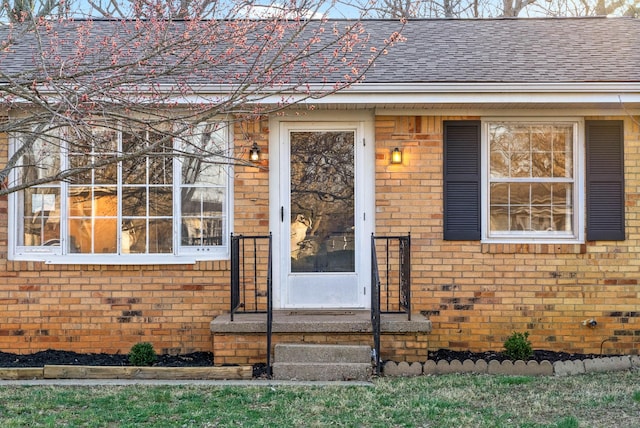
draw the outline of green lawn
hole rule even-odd
[[[640,427],[640,370],[622,372],[556,378],[509,377],[481,375],[456,375],[376,380],[373,387],[353,386],[213,386],[180,386],[164,387],[136,386],[80,387],[0,386],[0,426],[5,427],[323,427],[629,427]]]

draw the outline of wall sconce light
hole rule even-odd
[[[391,164],[402,164],[402,151],[397,147],[392,151],[391,156]]]
[[[256,163],[260,161],[260,153],[261,151],[256,142],[253,142],[253,144],[249,151],[249,157],[250,161]]]

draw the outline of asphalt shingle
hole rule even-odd
[[[409,20],[401,31],[405,41],[396,44],[383,55],[367,73],[365,82],[380,84],[405,83],[513,83],[640,82],[640,19],[625,18],[542,18],[536,19],[434,20]],[[27,35],[0,55],[0,69],[7,74],[25,73],[25,81],[31,78],[27,71],[40,61],[33,37]],[[393,32],[401,28],[399,21],[383,20],[366,20],[363,24],[374,45],[378,45]],[[127,26],[118,21],[96,21],[91,23],[90,38],[97,42],[102,41],[114,34],[122,34]],[[76,46],[73,39],[78,34],[75,28],[83,23],[58,24],[58,38],[68,43],[59,43],[56,47],[59,56],[71,55]],[[242,70],[242,62],[227,65],[212,63],[211,67],[219,67],[213,72],[223,75],[225,83],[233,83],[232,74]],[[203,74],[194,73],[189,75],[194,83],[203,83],[211,79]],[[319,20],[310,26],[328,25],[347,26],[349,21],[336,21],[322,24]],[[340,74],[328,71],[321,75],[329,81],[340,78]],[[6,40],[8,28],[0,28],[0,37]],[[315,81],[320,81],[319,72],[310,78]],[[85,66],[91,67],[91,62],[85,62]],[[212,49],[222,49],[219,44]]]

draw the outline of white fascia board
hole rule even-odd
[[[338,91],[330,84],[309,85],[302,94],[289,87],[279,89],[278,87],[254,89],[248,88],[245,99],[247,103],[282,105],[297,103],[304,104],[417,104],[422,103],[459,104],[506,103],[640,103],[640,82],[602,82],[588,83],[581,83],[384,83],[358,83]],[[191,85],[189,94],[176,90],[174,85],[154,86],[154,92],[158,91],[167,95],[165,103],[220,103],[239,88],[232,85]],[[131,91],[141,95],[146,93],[145,89],[138,86]]]
[[[306,94],[298,94],[285,90],[279,93],[275,87],[272,96],[266,91],[257,92],[247,100],[252,98],[262,104],[277,104],[284,103],[319,104],[397,104],[438,103],[445,104],[516,103],[640,103],[640,83],[608,83],[512,84],[486,83],[440,84],[372,84],[360,83],[333,93],[330,86],[310,86],[309,91],[320,96],[310,96]],[[232,87],[203,87],[193,88],[194,94],[181,98],[187,102],[202,102],[212,98],[220,98],[232,91]]]
[[[354,85],[343,91],[354,92],[391,93],[507,93],[517,93],[521,92],[532,93],[550,93],[573,92],[581,93],[590,92],[634,92],[640,94],[640,82],[598,82],[566,83],[526,83],[406,83],[378,84],[362,83]]]

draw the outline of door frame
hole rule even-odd
[[[355,174],[356,199],[355,204],[356,227],[362,230],[357,235],[356,268],[358,295],[358,305],[347,307],[365,309],[370,308],[370,262],[369,239],[374,230],[375,220],[375,161],[374,116],[373,111],[359,111],[355,112],[315,112],[302,115],[287,114],[269,119],[269,208],[270,228],[273,238],[273,309],[333,309],[325,306],[315,306],[295,305],[287,302],[287,280],[289,261],[285,259],[285,248],[290,247],[290,234],[283,230],[281,218],[281,207],[285,206],[285,216],[289,216],[289,208],[283,202],[283,188],[290,188],[284,185],[282,169],[289,170],[289,166],[282,163],[289,162],[289,140],[286,132],[289,126],[306,128],[310,130],[315,127],[328,130],[334,125],[336,130],[348,127],[356,129]]]

